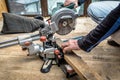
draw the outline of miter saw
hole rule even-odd
[[[34,55],[38,55],[44,62],[44,63],[41,69],[41,72],[45,73],[49,72],[50,69],[53,63],[58,65],[59,67],[61,64],[65,64],[62,62],[66,62],[64,60],[64,55],[61,49],[57,46],[56,41],[56,37],[53,35],[56,33],[60,35],[66,35],[71,32],[71,31],[75,29],[75,24],[77,16],[77,15],[73,10],[66,8],[61,8],[61,9],[55,12],[54,15],[51,16],[51,19],[49,23],[47,22],[45,22],[45,26],[44,27],[40,27],[39,32],[38,34],[23,36],[18,36],[17,38],[1,42],[0,43],[0,49],[6,47],[11,46],[17,44],[19,44],[22,48],[22,50],[28,50],[28,54],[27,55],[29,56]],[[37,44],[32,41],[36,41],[34,40],[40,40],[42,42],[42,46],[41,44]],[[72,70],[71,68],[67,68],[71,66],[66,65],[66,70],[68,69]]]

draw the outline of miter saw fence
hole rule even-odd
[[[45,24],[43,28],[42,26],[39,30],[39,33],[34,35],[20,36],[19,36],[16,38],[9,40],[1,42],[0,43],[0,48],[2,48],[10,46],[17,44],[19,44],[22,48],[22,50],[27,50],[28,52],[27,56],[37,55],[44,61],[43,65],[40,70],[41,72],[45,73],[49,72],[53,64],[56,64],[61,67],[61,66],[63,67],[64,65],[64,70],[62,67],[63,71],[67,74],[67,78],[68,77],[74,74],[75,74],[74,70],[69,66],[68,65],[64,59],[64,53],[63,53],[61,48],[59,48],[59,47],[56,43],[56,36],[55,38],[54,33],[57,33],[61,35],[65,35],[72,31],[74,28],[75,30],[75,24],[76,14],[70,9],[65,8],[63,9],[58,10],[60,11],[55,12],[55,13],[51,18],[51,23],[49,23],[49,24],[45,22]],[[41,40],[39,41],[43,43],[41,44],[39,44],[32,42],[36,40]]]

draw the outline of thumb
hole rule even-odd
[[[67,47],[66,47],[63,49],[63,53],[65,53],[71,50],[69,46]]]
[[[75,4],[74,8],[77,8],[78,6],[78,2],[75,2]]]

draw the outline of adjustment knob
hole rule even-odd
[[[60,51],[58,50],[54,50],[54,53],[57,55],[61,54],[60,53]]]
[[[24,42],[25,47],[26,46],[28,46],[32,43],[28,41]]]
[[[47,40],[46,36],[41,36],[40,39],[41,42],[45,42]]]

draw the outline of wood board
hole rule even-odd
[[[65,54],[64,55],[65,60],[70,64],[79,76],[82,80],[102,80],[102,78],[95,72],[91,69],[89,67],[82,59],[82,58],[77,56],[77,55],[74,54],[77,52],[73,51],[71,53]],[[63,42],[59,39],[56,39],[56,41],[59,46],[60,47]]]
[[[74,69],[82,80],[119,80],[120,78],[119,76],[120,72],[120,48],[116,48],[108,46],[109,47],[103,47],[103,44],[106,42],[104,42],[99,45],[99,46],[89,53],[85,52],[81,50],[82,51],[78,50],[80,51],[76,50],[73,50],[71,54],[65,54],[65,59]],[[62,43],[63,42],[59,39],[57,39],[57,43],[60,47]],[[113,72],[117,71],[116,72],[116,73]]]

